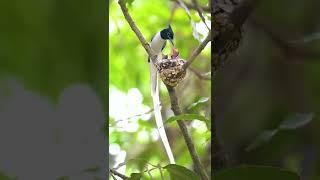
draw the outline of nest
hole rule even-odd
[[[178,85],[184,78],[186,75],[186,71],[184,67],[184,66],[186,62],[185,60],[180,58],[181,57],[177,57],[175,58],[169,59],[165,58],[158,61],[156,64],[157,69],[163,82],[168,85],[174,87]]]

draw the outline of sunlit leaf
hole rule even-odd
[[[255,139],[246,149],[246,151],[250,151],[258,147],[271,140],[271,138],[278,132],[277,128],[276,130],[267,130],[260,133]]]
[[[206,131],[208,132],[205,132],[204,136],[206,140],[205,139],[206,142],[210,141],[211,137],[211,131]]]
[[[295,129],[303,126],[309,123],[313,119],[314,115],[313,113],[296,113],[298,114],[293,114],[289,116],[279,125],[279,129]]]
[[[281,169],[276,167],[258,166],[240,166],[242,167],[238,167],[224,170],[220,171],[215,174],[216,180],[300,180],[299,176],[295,173],[290,171]]]
[[[134,1],[135,0],[125,0],[126,4],[127,3],[130,7]]]
[[[206,104],[209,100],[209,98],[207,97],[201,97],[199,100],[194,103],[191,104],[188,108],[188,110],[193,112],[194,111],[200,107]]]
[[[140,173],[131,173],[130,178],[129,176],[128,180],[140,180],[142,176],[142,174]]]
[[[180,114],[182,115],[174,116],[173,116],[166,120],[165,123],[169,123],[179,120],[198,120],[206,122],[210,121],[203,116],[196,114]]]
[[[164,167],[164,169],[165,169],[169,172],[171,180],[200,180],[200,178],[192,171],[182,166],[177,165],[173,164],[170,164]]]

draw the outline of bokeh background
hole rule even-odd
[[[216,118],[218,135],[226,150],[229,154],[230,166],[236,166],[242,164],[251,164],[276,166],[292,170],[300,174],[302,179],[315,180],[320,179],[319,113],[320,109],[320,58],[319,54],[320,42],[319,36],[320,24],[318,13],[319,1],[315,0],[299,1],[285,0],[281,1],[272,0],[268,1],[261,1],[249,18],[244,27],[243,39],[239,49],[230,58],[224,69],[219,72],[213,81],[214,85],[214,102],[213,107]],[[274,130],[281,122],[294,113],[313,113],[314,118],[304,126],[295,129],[281,131],[260,146],[249,151],[245,150],[263,130]]]
[[[106,78],[107,44],[107,2],[100,1],[81,0],[77,1],[67,0],[46,0],[42,1],[36,0],[25,1],[21,0],[0,1],[0,154],[0,179],[7,179],[3,174],[21,179],[65,179],[70,176],[70,179],[92,179],[93,175],[84,170],[95,166],[99,167],[98,170],[100,179],[105,179],[106,174],[107,144],[105,124],[107,111],[106,88],[107,82]]]
[[[126,21],[118,4],[117,1],[109,1],[109,164],[110,168],[116,168],[118,172],[128,175],[133,172],[141,172],[146,170],[147,165],[149,169],[154,168],[149,164],[165,166],[169,163],[162,144],[159,138],[152,110],[152,102],[149,84],[149,68],[150,64],[147,61],[147,54],[140,43],[138,39]],[[207,28],[201,20],[196,11],[190,10],[191,20],[185,9],[174,5],[174,2],[166,0],[135,0],[128,8],[130,14],[147,41],[150,41],[153,34],[167,27],[169,21],[171,18],[171,25],[175,35],[175,46],[179,51],[182,58],[187,59],[191,53],[200,43],[206,36],[208,32]],[[201,98],[208,98],[209,100],[204,103],[198,112],[210,119],[211,97],[211,80],[200,79],[194,72],[188,71],[185,80],[176,88],[181,108],[188,113],[188,107]],[[210,132],[207,127],[202,121],[195,120],[187,123],[198,152],[210,174]],[[178,164],[193,170],[192,161],[181,133],[175,121],[167,125],[166,131],[177,163]],[[192,68],[205,77],[210,78],[210,64],[210,42],[192,65]],[[169,96],[165,87],[161,82],[160,90],[162,106],[162,112],[164,121],[173,115],[170,106]],[[158,169],[150,172],[156,180],[161,178]],[[210,14],[205,13],[206,22],[210,27]],[[208,1],[202,0],[198,2],[203,6],[208,6]],[[169,43],[164,51],[167,55],[170,51]]]

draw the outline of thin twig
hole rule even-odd
[[[205,23],[205,18],[203,16],[202,12],[203,10],[202,9],[199,5],[197,1],[198,0],[192,0],[192,2],[194,5],[196,9],[196,10],[198,13],[203,22],[209,31],[210,31],[210,29],[206,22]]]
[[[110,172],[115,175],[125,180],[126,179],[130,178],[128,177],[127,176],[120,173],[115,170],[111,169],[109,169]]]
[[[157,165],[161,176],[161,180],[164,180],[164,178],[161,165],[159,164]]]
[[[205,47],[207,44],[207,43],[211,41],[211,30],[208,34],[208,35],[202,43],[193,51],[191,55],[188,59],[186,64],[185,64],[184,68],[187,69],[195,59],[201,52]]]
[[[150,171],[155,170],[153,169],[157,169],[158,168],[154,168],[150,170],[148,168],[146,171],[148,174],[151,180],[153,180],[153,177]]]
[[[117,180],[115,176],[111,173],[112,174],[110,174],[113,179],[113,180]]]
[[[189,152],[191,156],[197,172],[198,172],[202,180],[209,180],[209,178],[204,168],[196,151],[195,147],[184,121],[180,120],[177,121],[177,122],[179,126],[184,137],[184,139],[187,145]],[[178,100],[174,87],[167,85],[166,86],[170,97],[171,103],[171,108],[174,113],[176,116],[181,114],[181,111],[178,102]]]
[[[202,10],[208,13],[210,13],[211,12],[210,7],[211,6],[199,6]],[[187,2],[183,2],[186,6],[187,7],[190,9],[196,10],[196,7],[194,5]],[[173,0],[178,3],[179,3],[178,0]]]
[[[194,73],[200,80],[209,80],[210,82],[211,78],[212,77],[208,77],[206,74],[208,73],[205,74],[202,74],[192,67],[187,68]]]
[[[113,123],[117,123],[122,121],[125,121],[131,119],[135,117],[137,117],[149,114],[153,112],[155,110],[153,108],[151,109],[146,112],[138,114],[128,117],[121,119],[118,120]]]
[[[138,38],[146,51],[151,58],[154,63],[155,58],[155,54],[152,51],[149,44],[147,42],[140,31],[135,24],[133,20],[130,15],[129,16],[128,10],[125,4],[125,1],[123,0],[119,0],[118,3],[119,4],[124,15],[131,28],[135,33]]]

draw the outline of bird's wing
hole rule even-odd
[[[167,41],[165,41],[162,47],[161,51],[165,48]]]

